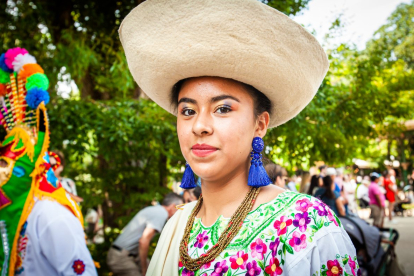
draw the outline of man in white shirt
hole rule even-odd
[[[161,232],[168,218],[172,217],[177,210],[176,206],[183,203],[182,197],[174,193],[169,193],[163,198],[162,205],[150,206],[145,208],[138,212],[122,231],[122,232],[115,241],[108,253],[107,262],[113,273],[118,276],[145,276],[148,265],[147,259],[148,255],[148,251],[151,240],[157,232]]]

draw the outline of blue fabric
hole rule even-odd
[[[333,191],[340,193],[341,191],[341,190],[338,184],[336,182],[335,184],[335,190]]]
[[[336,199],[340,197],[340,193],[335,191],[334,190],[334,194],[335,198],[329,198],[325,196],[324,196],[326,189],[324,188],[319,188],[316,192],[314,196],[314,197],[318,198],[328,206],[329,206],[330,209],[335,212],[335,214],[339,216],[339,214],[338,210],[336,206]]]

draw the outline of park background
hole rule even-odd
[[[80,197],[84,199],[82,206],[83,213],[90,207],[102,206],[105,243],[91,246],[92,255],[101,265],[100,276],[107,271],[105,260],[106,253],[113,239],[138,210],[161,198],[182,175],[185,161],[181,154],[175,128],[175,118],[152,102],[136,84],[130,74],[117,32],[121,22],[131,9],[143,1],[109,0],[92,1],[74,0],[46,1],[9,0],[0,2],[0,34],[2,51],[15,47],[24,47],[35,57],[49,78],[51,101],[48,108],[51,126],[51,148],[63,151],[67,160],[64,175],[75,179]],[[348,168],[353,173],[355,159],[366,160],[376,171],[382,171],[393,158],[399,162],[400,181],[407,183],[407,177],[412,168],[414,153],[413,117],[414,91],[414,1],[386,1],[396,3],[388,13],[388,17],[368,39],[362,40],[347,38],[347,29],[353,22],[345,10],[332,13],[329,21],[320,28],[303,23],[305,27],[318,38],[329,56],[330,69],[313,101],[298,116],[287,123],[268,132],[265,138],[267,158],[283,166],[292,174],[297,168],[307,170],[320,160],[331,166]],[[299,21],[313,20],[306,17],[308,9],[314,3],[324,6],[321,0],[262,1]],[[376,1],[362,0],[361,6],[374,21],[376,15],[368,11],[375,7]],[[363,5],[364,1],[370,2],[371,6]]]

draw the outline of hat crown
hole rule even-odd
[[[317,40],[301,26],[282,13],[256,0],[147,0],[130,12],[121,25],[119,32],[131,73],[138,84],[147,95],[167,111],[174,113],[174,109],[170,102],[170,97],[173,86],[180,80],[192,77],[213,76],[233,79],[253,86],[267,96],[272,102],[273,108],[269,126],[274,127],[288,121],[299,113],[312,99],[326,74],[329,64],[325,53]]]

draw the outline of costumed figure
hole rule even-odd
[[[329,64],[326,54],[315,38],[286,15],[256,0],[147,0],[131,11],[123,21],[119,29],[120,37],[131,73],[141,89],[154,101],[168,111],[177,116],[177,131],[181,150],[187,163],[181,185],[185,189],[196,188],[195,175],[201,178],[202,194],[198,201],[187,204],[169,220],[163,230],[146,275],[154,276],[235,275],[359,275],[359,267],[354,246],[338,218],[323,202],[308,195],[287,191],[272,184],[263,166],[261,153],[265,146],[262,139],[268,128],[279,126],[296,116],[314,97],[326,74]]]
[[[0,56],[0,122],[6,131],[6,136],[0,147],[0,231],[1,235],[0,258],[0,275],[97,275],[94,263],[86,246],[83,228],[83,217],[78,205],[64,190],[55,175],[49,161],[48,147],[50,142],[48,117],[45,106],[49,101],[49,95],[47,91],[49,82],[42,68],[36,63],[36,59],[23,48],[12,48]]]

